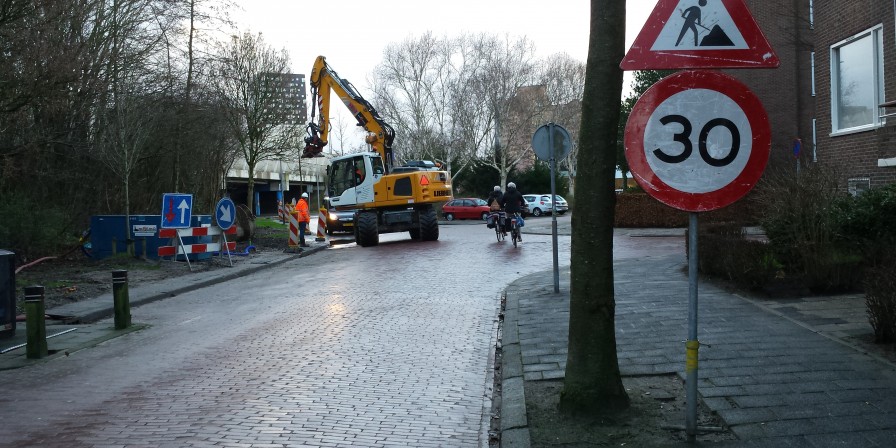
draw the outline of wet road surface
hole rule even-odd
[[[525,234],[522,247],[514,249],[509,241],[495,242],[494,233],[479,222],[466,221],[442,226],[439,242],[413,242],[404,234],[384,235],[378,247],[340,246],[260,273],[133,309],[133,321],[152,326],[61,359],[27,368],[1,372],[0,446],[366,446],[486,446],[491,394],[491,362],[502,289],[520,276],[552,268],[551,235]],[[569,264],[569,236],[560,236],[560,265]],[[550,223],[550,217],[528,219],[527,224]]]

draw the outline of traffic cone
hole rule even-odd
[[[326,218],[325,220],[326,210],[321,208],[318,214],[318,219],[316,236],[315,241],[322,242],[326,240]]]

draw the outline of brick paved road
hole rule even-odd
[[[0,373],[0,445],[5,446],[178,446],[364,446],[467,447],[486,446],[490,399],[491,355],[502,288],[523,275],[551,268],[550,236],[526,235],[523,247],[515,249],[507,242],[498,244],[483,224],[465,222],[442,227],[439,242],[421,243],[396,235],[374,248],[345,247],[332,249],[249,277],[133,309],[133,321],[153,326],[52,362]],[[561,239],[561,264],[568,264],[568,236]]]

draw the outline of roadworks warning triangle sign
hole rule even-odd
[[[743,0],[659,0],[653,11],[620,65],[623,70],[700,68],[777,68],[780,61],[758,26]]]

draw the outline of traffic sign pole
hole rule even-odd
[[[633,108],[625,132],[625,154],[634,177],[646,192],[664,204],[689,212],[688,243],[688,267],[689,289],[688,314],[688,338],[686,342],[686,432],[689,443],[697,440],[697,386],[699,374],[698,307],[698,213],[724,207],[738,200],[751,190],[763,172],[770,152],[771,134],[767,116],[758,98],[736,78],[718,72],[702,71],[683,71],[665,78],[646,91]]]
[[[557,213],[555,189],[555,174],[556,162],[554,142],[554,134],[555,124],[552,122],[548,124],[549,128],[548,137],[551,150],[550,167],[550,181],[552,208],[552,236],[553,270],[554,292],[559,294],[559,272],[558,249]]]
[[[572,142],[568,132],[565,128],[550,121],[549,123],[541,126],[534,133],[532,139],[532,147],[537,157],[541,160],[550,162],[551,191],[552,205],[552,234],[553,256],[554,286],[554,292],[559,294],[559,273],[558,250],[558,241],[556,215],[555,172],[556,162],[558,158],[562,159],[568,155],[572,146]]]
[[[686,424],[686,433],[690,442],[695,442],[697,430],[697,392],[699,357],[699,343],[697,330],[698,326],[698,212],[690,212],[689,217],[688,240],[688,266],[689,288],[688,317],[688,339],[686,343],[686,405],[687,409]]]

